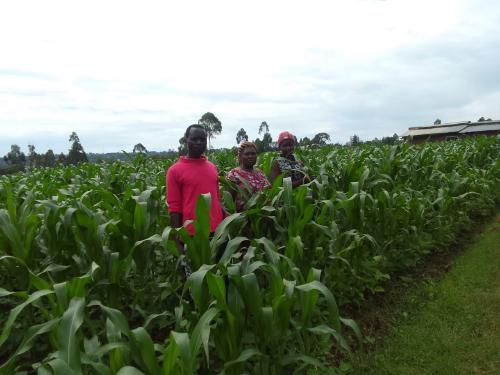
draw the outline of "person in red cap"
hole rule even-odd
[[[292,181],[292,187],[297,187],[304,183],[309,181],[303,170],[303,163],[295,158],[293,153],[296,146],[296,137],[291,133],[287,131],[279,133],[278,142],[278,147],[281,153],[281,155],[273,160],[271,167],[270,176],[271,181],[274,181],[281,173],[286,177],[290,177]]]

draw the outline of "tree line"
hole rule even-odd
[[[27,156],[22,152],[20,147],[16,144],[11,145],[11,150],[3,158],[4,162],[12,166],[23,166],[28,165],[31,167],[52,167],[58,165],[73,165],[89,161],[78,136],[76,132],[72,132],[69,138],[69,142],[71,142],[71,146],[67,154],[61,153],[56,157],[56,156],[51,148],[44,153],[37,153],[34,145],[28,145],[28,150],[29,152]]]
[[[213,113],[207,112],[198,120],[198,124],[202,125],[205,129],[207,133],[208,143],[208,150],[212,149],[211,140],[222,132],[222,123]],[[276,150],[277,148],[276,142],[273,141],[267,121],[262,121],[258,129],[258,135],[263,137],[262,138],[258,137],[252,142],[256,145],[258,153]],[[296,139],[297,144],[301,146],[325,146],[330,140],[330,136],[326,133],[322,132],[317,134],[311,139],[307,137]],[[249,141],[249,137],[245,129],[241,127],[236,134],[236,144],[239,144],[244,141]],[[179,139],[179,146],[178,148],[179,154],[183,155],[187,153],[186,144],[186,140],[184,136]]]
[[[72,132],[69,138],[71,146],[67,154],[61,153],[56,156],[51,148],[44,153],[37,153],[34,145],[28,145],[28,155],[24,154],[19,146],[15,144],[11,145],[11,151],[6,154],[3,159],[6,163],[12,166],[51,167],[58,165],[73,165],[90,161],[84,149],[76,132]],[[222,123],[212,112],[206,112],[197,122],[204,127],[207,133],[208,143],[208,150],[213,149],[212,140],[222,132]],[[258,153],[276,150],[277,146],[271,135],[269,125],[266,121],[262,121],[258,129],[258,137],[252,142],[256,145]],[[324,146],[330,142],[330,134],[323,132],[315,134],[312,138],[306,137],[295,140],[299,146],[318,147]],[[346,146],[356,146],[366,143],[371,143],[394,144],[400,141],[397,133],[390,137],[384,137],[380,140],[376,138],[371,141],[363,142],[357,134],[350,137],[350,141],[346,143]],[[244,141],[248,141],[249,137],[245,129],[241,127],[236,134],[236,143],[239,144]],[[137,143],[132,150],[132,154],[148,154],[147,148],[141,143]],[[182,155],[187,153],[185,137],[181,137],[179,140],[178,154]],[[91,154],[93,161],[104,160],[97,155]],[[166,152],[170,158],[176,153],[173,149]],[[155,153],[160,159],[164,153]],[[116,155],[116,152],[109,155]]]

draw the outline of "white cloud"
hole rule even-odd
[[[490,117],[500,117],[500,109],[494,100],[479,101],[466,92],[469,85],[486,98],[496,98],[498,90],[474,69],[494,70],[500,56],[491,42],[498,42],[500,5],[493,1],[422,0],[354,1],[249,1],[187,1],[181,2],[149,1],[87,1],[83,2],[49,1],[4,2],[0,4],[0,43],[2,50],[0,66],[0,153],[6,153],[12,143],[27,144],[27,137],[59,152],[67,148],[67,136],[77,130],[86,150],[113,151],[130,147],[129,143],[139,139],[150,149],[175,148],[185,126],[196,121],[206,111],[214,112],[223,121],[223,133],[215,141],[215,146],[232,145],[237,130],[243,126],[253,139],[261,121],[268,120],[272,133],[289,128],[300,136],[310,136],[319,131],[331,132],[333,140],[344,142],[354,131],[367,138],[401,132],[416,122],[431,121],[435,113],[449,113],[469,119],[478,113]],[[480,58],[488,50],[487,59]]]

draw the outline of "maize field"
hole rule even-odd
[[[0,374],[99,374],[103,375],[170,374],[276,374],[335,372],[335,354],[348,353],[363,340],[355,321],[342,314],[348,306],[362,306],[365,296],[383,291],[392,276],[401,275],[425,259],[428,254],[451,245],[461,231],[494,212],[500,200],[500,139],[492,137],[419,145],[336,147],[296,150],[308,173],[314,180],[293,190],[289,178],[278,179],[273,186],[249,199],[244,213],[236,213],[222,176],[237,163],[234,154],[225,151],[209,157],[219,167],[224,205],[232,212],[210,236],[206,196],[197,198],[196,234],[191,238],[184,229],[171,229],[165,203],[165,171],[175,160],[155,161],[141,155],[129,162],[34,169],[17,175],[0,176]],[[174,237],[182,237],[193,273],[186,279]],[[258,166],[268,174],[274,153],[260,155]],[[226,248],[218,261],[216,255],[223,244]]]

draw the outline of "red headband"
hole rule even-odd
[[[295,142],[295,138],[293,134],[287,131],[286,131],[279,133],[278,142],[278,146],[285,140],[291,139],[292,140]]]

